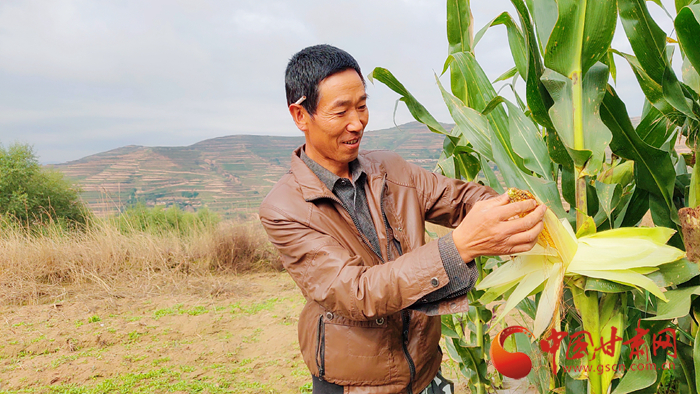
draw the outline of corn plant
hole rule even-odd
[[[446,176],[482,181],[502,193],[507,186],[527,190],[549,208],[545,223],[552,240],[505,263],[483,258],[478,265],[480,279],[472,300],[473,310],[466,316],[443,318],[449,353],[457,359],[474,392],[483,392],[500,383],[497,375],[488,375],[488,329],[517,305],[534,320],[533,333],[547,342],[554,333],[584,330],[596,339],[587,345],[587,356],[579,361],[595,372],[601,365],[634,362],[629,348],[613,338],[618,331],[628,340],[642,330],[680,329],[683,374],[665,377],[697,392],[692,355],[695,342],[688,317],[690,295],[700,292],[700,287],[688,286],[700,271],[684,257],[678,214],[677,172],[685,170],[685,162],[680,162],[670,141],[678,126],[691,131],[696,119],[690,101],[682,96],[689,109],[666,105],[668,122],[652,122],[648,105],[642,123],[634,128],[623,102],[608,81],[615,76],[614,50],[610,47],[619,11],[624,23],[646,8],[643,0],[549,0],[511,0],[518,14],[518,22],[506,12],[499,15],[474,35],[468,0],[447,1],[448,56],[443,73],[450,71],[450,92],[435,78],[456,126],[448,132],[388,70],[376,67],[370,75],[399,94],[414,118],[445,137],[444,149],[437,166]],[[556,367],[567,362],[564,350],[549,355],[549,379],[534,378],[541,392],[564,387],[569,391],[597,393],[624,393],[657,389],[664,379],[657,371],[570,373]],[[475,57],[474,48],[492,26],[505,25],[515,66],[491,83]],[[670,80],[671,86],[697,100],[672,74],[662,61],[660,83]],[[514,103],[498,95],[493,83],[508,80],[515,97]],[[682,107],[677,91],[658,88],[656,93]],[[635,228],[649,209],[658,228]],[[678,15],[690,20],[698,15],[693,5],[685,6]],[[498,298],[506,302],[491,321],[490,303]],[[519,78],[526,82],[524,101],[514,87]],[[614,343],[610,352],[599,352],[598,341]],[[666,350],[653,354],[662,363],[667,357]],[[655,107],[658,119],[665,113]],[[635,56],[625,55],[632,64]],[[468,336],[465,327],[473,327]]]
[[[674,208],[684,205],[695,209],[700,201],[700,166],[695,164],[698,150],[697,138],[700,127],[700,78],[697,71],[700,63],[700,3],[696,0],[680,0],[675,2],[677,15],[674,21],[677,39],[673,39],[659,27],[651,17],[645,2],[629,0],[619,0],[620,17],[635,55],[614,51],[628,61],[647,99],[641,125],[644,130],[661,129],[666,131],[649,141],[654,147],[670,153],[673,159],[679,163],[675,168],[675,174],[669,174],[669,178],[677,181],[675,196],[672,188],[668,187],[666,199],[657,197],[650,207],[657,221],[667,226],[680,225],[681,221]],[[679,133],[686,137],[686,142],[693,152],[681,161],[672,149],[673,143]],[[671,65],[673,52],[679,42],[683,64],[682,81],[677,77]],[[696,235],[686,242],[692,261],[698,261],[700,249],[696,253],[697,223],[694,227]],[[692,171],[688,175],[685,163],[692,165]],[[675,197],[675,206],[669,203]]]

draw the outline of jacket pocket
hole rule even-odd
[[[334,318],[333,313],[327,313],[319,317],[319,331],[317,361],[322,378],[327,381],[342,385],[382,385],[391,383],[396,377],[396,367],[393,363],[391,348],[392,341],[389,337],[387,319],[382,318],[366,322],[353,321],[339,317]]]

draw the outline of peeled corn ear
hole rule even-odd
[[[506,193],[509,197],[510,203],[528,200],[535,200],[539,207],[541,203],[528,191],[515,188],[509,188]],[[546,222],[542,231],[538,237],[537,243],[542,246],[546,248],[547,246],[552,247],[556,247],[554,242],[552,238]],[[536,207],[531,210],[520,214],[519,216],[523,217],[536,209]]]

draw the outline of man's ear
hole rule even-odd
[[[308,131],[308,127],[309,115],[305,108],[301,105],[297,104],[291,104],[289,107],[289,111],[296,125],[301,131],[306,132]]]

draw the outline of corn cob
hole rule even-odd
[[[527,190],[522,190],[515,188],[510,188],[506,191],[509,197],[510,203],[528,200],[529,199],[535,200],[539,206],[540,202]],[[547,227],[546,222],[542,231],[538,237],[537,242],[541,246],[545,247],[549,246],[554,248],[555,246],[554,242]],[[536,207],[528,211],[524,212],[519,215],[521,218],[525,216],[536,209]]]

